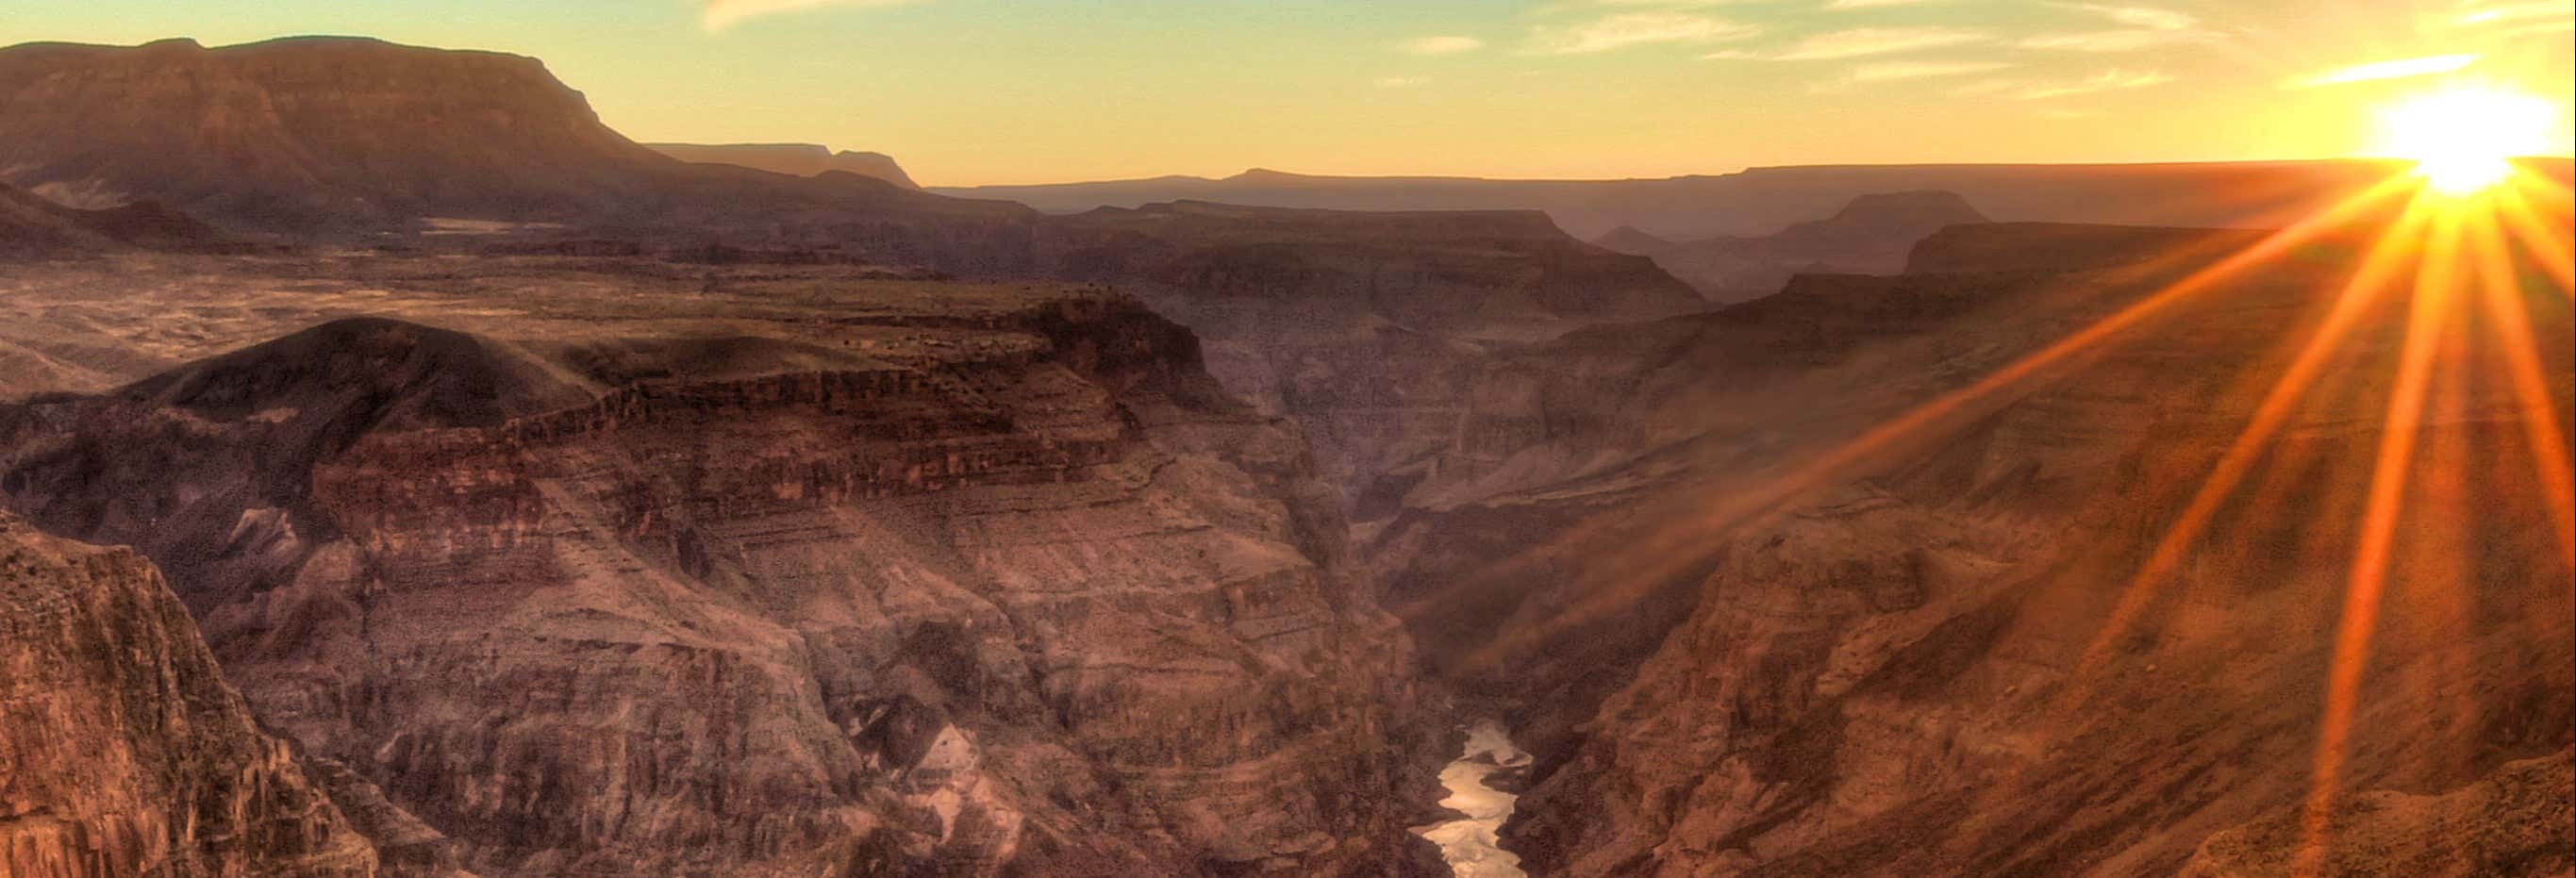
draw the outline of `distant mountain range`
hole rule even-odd
[[[1623,226],[1666,239],[1769,235],[1796,223],[1827,216],[1859,196],[1933,189],[1956,193],[1999,220],[2182,226],[2268,226],[2386,177],[2393,169],[2387,161],[2332,161],[2138,164],[1820,166],[1757,168],[1725,175],[1623,180],[1503,180],[1457,177],[1330,177],[1257,170],[1222,179],[1174,176],[1139,180],[1019,186],[931,187],[938,194],[1017,201],[1042,211],[1058,213],[1184,199],[1267,206],[1370,210],[1542,209],[1571,234],[1591,239]]]
[[[813,177],[832,172],[844,172],[886,181],[905,189],[920,188],[892,157],[877,152],[837,151],[817,144],[748,144],[708,145],[673,143],[650,143],[644,145],[659,153],[691,163],[731,165],[802,177]]]

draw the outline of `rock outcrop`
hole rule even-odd
[[[20,878],[255,875],[285,878],[362,878],[379,874],[376,851],[301,767],[287,745],[260,730],[242,696],[226,683],[193,622],[148,561],[131,551],[85,545],[45,535],[21,519],[0,512],[0,874]]]
[[[920,188],[893,158],[881,153],[843,150],[836,152],[825,146],[813,144],[746,144],[712,145],[670,143],[652,143],[645,146],[659,153],[687,162],[730,165],[801,177],[811,177],[834,172],[847,173],[883,181],[905,189]]]
[[[379,802],[420,849],[449,849],[480,874],[993,875],[1079,874],[1412,875],[1425,851],[1405,829],[1438,758],[1401,634],[1352,572],[1334,494],[1313,478],[1294,431],[1231,400],[1201,369],[1193,336],[1127,300],[1094,292],[868,283],[744,291],[734,338],[672,333],[730,307],[603,331],[595,308],[627,308],[632,294],[550,301],[562,332],[520,322],[511,341],[384,320],[343,321],[94,397],[48,397],[9,412],[8,502],[61,531],[137,542],[165,564],[261,719],[349,776],[343,800]]]

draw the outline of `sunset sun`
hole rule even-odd
[[[2488,87],[2461,86],[2404,99],[2385,107],[2380,113],[2382,144],[2387,154],[2417,162],[2417,172],[2435,191],[2455,195],[2474,193],[2507,179],[2512,172],[2511,158],[2545,151],[2555,110],[2549,102],[2526,94]]]

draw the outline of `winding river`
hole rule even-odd
[[[1519,857],[1498,847],[1498,830],[1514,810],[1518,794],[1495,788],[1489,781],[1496,782],[1517,791],[1531,764],[1531,756],[1515,746],[1499,723],[1485,719],[1469,726],[1462,754],[1444,768],[1440,779],[1450,794],[1438,804],[1461,814],[1461,818],[1418,827],[1414,831],[1437,845],[1456,878],[1527,878],[1519,865]]]

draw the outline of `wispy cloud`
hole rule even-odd
[[[2547,20],[2567,21],[2576,18],[2576,5],[2559,0],[2537,0],[2537,2],[2511,2],[2478,4],[2460,13],[2453,22],[2462,25],[2485,25]]]
[[[1402,51],[1412,54],[1428,56],[1440,56],[1460,54],[1478,50],[1485,45],[1481,39],[1460,35],[1435,35],[1419,37],[1405,41],[1398,46]]]
[[[1991,72],[2015,66],[2005,62],[1960,61],[1956,62],[1881,62],[1856,65],[1846,76],[1845,81],[1859,83],[1898,81]]]
[[[2480,56],[2473,54],[2444,55],[2388,60],[2340,67],[2290,78],[2282,83],[2285,88],[2302,89],[2341,84],[2422,76],[2456,71],[2476,62]]]
[[[2156,7],[2134,6],[2088,3],[2057,3],[2064,8],[2080,10],[2102,15],[2122,25],[2151,30],[2175,31],[2194,29],[2200,25],[2197,17],[2183,12]]]
[[[2169,30],[2136,29],[2132,30],[2113,30],[2034,35],[2019,42],[2023,48],[2098,53],[2128,52],[2181,45],[2216,42],[2221,38],[2219,34],[2198,30]]]
[[[1428,77],[1420,76],[1389,76],[1380,78],[1374,81],[1378,87],[1394,89],[1418,87],[1430,84],[1432,80]]]
[[[2185,45],[2220,42],[2225,35],[2203,26],[2199,18],[2189,13],[2159,7],[2094,3],[2060,2],[2051,5],[2102,17],[2121,27],[2033,35],[2018,41],[2020,47],[2032,49],[2096,53],[2132,52]]]
[[[1850,10],[1917,5],[1942,1],[1940,0],[1830,0],[1822,7],[1827,10]]]
[[[701,26],[709,32],[718,32],[748,19],[776,14],[831,7],[888,7],[908,4],[918,0],[702,0]]]
[[[2021,100],[2034,100],[2148,87],[2176,81],[2172,75],[2157,70],[2135,71],[2112,69],[2084,79],[2064,81],[2036,81],[2016,79],[1990,79],[1960,87],[1951,92],[1954,96],[1969,97],[1990,96]]]
[[[1769,52],[1735,51],[1719,52],[1706,57],[1714,58],[1793,61],[1849,59],[1989,42],[1993,37],[1981,31],[1936,27],[1902,27],[1898,28],[1859,28],[1810,35],[1783,49]]]
[[[1693,13],[1655,11],[1619,13],[1576,23],[1538,26],[1532,31],[1531,46],[1534,51],[1550,54],[1583,54],[1651,44],[1700,44],[1747,37],[1761,32],[1756,26]]]

